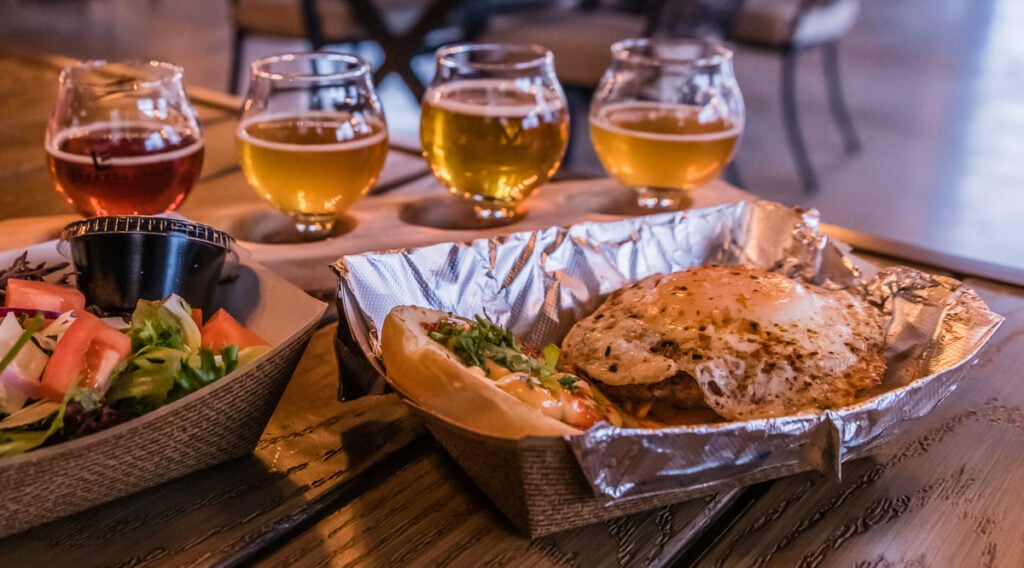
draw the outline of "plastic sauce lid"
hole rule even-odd
[[[177,235],[217,245],[230,251],[234,249],[235,239],[225,232],[209,226],[181,219],[149,216],[127,216],[108,216],[88,218],[73,222],[64,227],[61,234],[61,241],[67,241],[87,235],[104,234],[131,233]]]

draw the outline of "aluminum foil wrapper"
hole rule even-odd
[[[953,391],[1001,321],[974,293],[953,279],[903,267],[881,269],[851,255],[845,245],[831,241],[817,231],[818,214],[764,201],[640,217],[406,250],[341,257],[333,266],[339,277],[339,299],[342,372],[361,373],[370,384],[382,382],[378,332],[387,313],[396,305],[418,305],[468,316],[483,314],[508,327],[527,344],[538,346],[560,342],[574,322],[593,312],[610,292],[652,274],[672,272],[703,264],[742,264],[781,272],[793,278],[831,288],[849,288],[892,314],[886,340],[887,370],[881,385],[862,402],[839,410],[812,410],[786,417],[650,430],[620,429],[603,423],[568,439],[583,472],[598,497],[608,502],[688,489],[734,486],[813,469],[839,479],[843,461],[863,456],[897,432],[901,425],[928,412]]]

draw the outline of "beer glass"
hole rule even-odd
[[[733,157],[744,125],[744,103],[733,72],[731,50],[716,41],[691,39],[628,39],[612,45],[612,60],[595,93],[589,115],[591,141],[601,162],[610,175],[634,190],[640,208],[676,208],[686,201],[686,191],[700,187],[716,177]]]
[[[201,170],[204,153],[203,138],[196,113],[186,98],[183,85],[183,69],[172,64],[152,61],[88,61],[63,69],[59,77],[57,101],[47,125],[45,144],[50,169],[56,188],[79,213],[85,216],[133,214],[157,214],[176,209],[190,192]]]
[[[338,218],[371,189],[380,174],[388,151],[388,138],[385,117],[373,83],[369,64],[357,56],[339,53],[313,52],[269,57],[252,62],[249,85],[237,131],[239,158],[244,176],[257,193],[276,208],[290,216],[301,238],[308,240],[324,239],[331,235]]]
[[[566,98],[554,72],[553,55],[547,49],[533,45],[479,44],[467,43],[440,48],[435,54],[436,74],[422,101],[420,132],[423,152],[434,174],[450,192],[472,204],[476,222],[485,225],[510,223],[522,215],[522,202],[557,171],[566,149],[568,137],[568,115]]]

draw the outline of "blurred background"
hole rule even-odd
[[[825,222],[979,259],[1024,268],[1024,173],[1024,43],[1016,39],[1024,22],[1024,3],[1017,0],[653,0],[647,2],[570,0],[135,0],[0,0],[0,49],[58,54],[78,58],[156,58],[184,66],[186,85],[243,92],[246,62],[268,54],[308,50],[314,45],[362,54],[387,73],[378,83],[393,138],[415,144],[418,138],[418,94],[432,74],[431,49],[464,38],[539,42],[555,50],[557,72],[567,88],[573,108],[574,137],[561,177],[604,175],[587,139],[586,108],[589,92],[607,61],[607,45],[618,39],[646,34],[717,34],[735,47],[736,74],[746,100],[746,128],[730,179],[755,195],[788,204],[819,209]],[[22,96],[16,77],[1,77],[0,96]],[[4,124],[18,118],[0,115],[0,135]],[[311,30],[311,9],[320,28]]]

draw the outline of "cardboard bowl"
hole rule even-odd
[[[214,305],[223,307],[271,343],[272,349],[259,360],[192,394],[135,419],[94,434],[23,454],[0,458],[0,538],[252,452],[325,309],[326,305],[256,264],[243,261],[233,268],[237,277],[218,285]],[[66,260],[58,255],[55,241],[0,254],[0,266],[7,266],[26,249],[30,261],[54,263]]]
[[[606,503],[596,497],[580,468],[570,445],[565,439],[554,437],[529,437],[516,440],[505,439],[474,432],[427,410],[406,398],[402,399],[422,419],[428,430],[505,516],[523,535],[534,538],[656,508],[713,493],[716,488],[700,489],[684,488],[652,496],[645,496]],[[764,479],[755,479],[748,483],[755,483]]]
[[[963,379],[1002,320],[974,292],[952,279],[903,267],[881,268],[846,254],[844,246],[819,235],[816,215],[769,202],[756,202],[521,233],[487,239],[341,257],[333,266],[339,276],[337,348],[342,381],[358,376],[360,391],[379,392],[385,370],[379,357],[380,330],[389,311],[396,305],[416,305],[469,317],[485,313],[509,328],[526,345],[559,343],[573,323],[594,310],[612,291],[653,273],[667,273],[702,264],[741,264],[782,270],[797,279],[862,290],[875,305],[890,305],[891,317],[886,333],[887,370],[879,386],[855,404],[836,409],[810,409],[782,417],[649,429],[627,429],[599,423],[581,434],[564,437],[500,437],[479,413],[449,414],[458,389],[403,392],[401,380],[390,382],[452,456],[517,527],[533,537],[812,469],[839,480],[844,462],[868,455],[945,399]],[[341,395],[353,389],[342,383]]]

